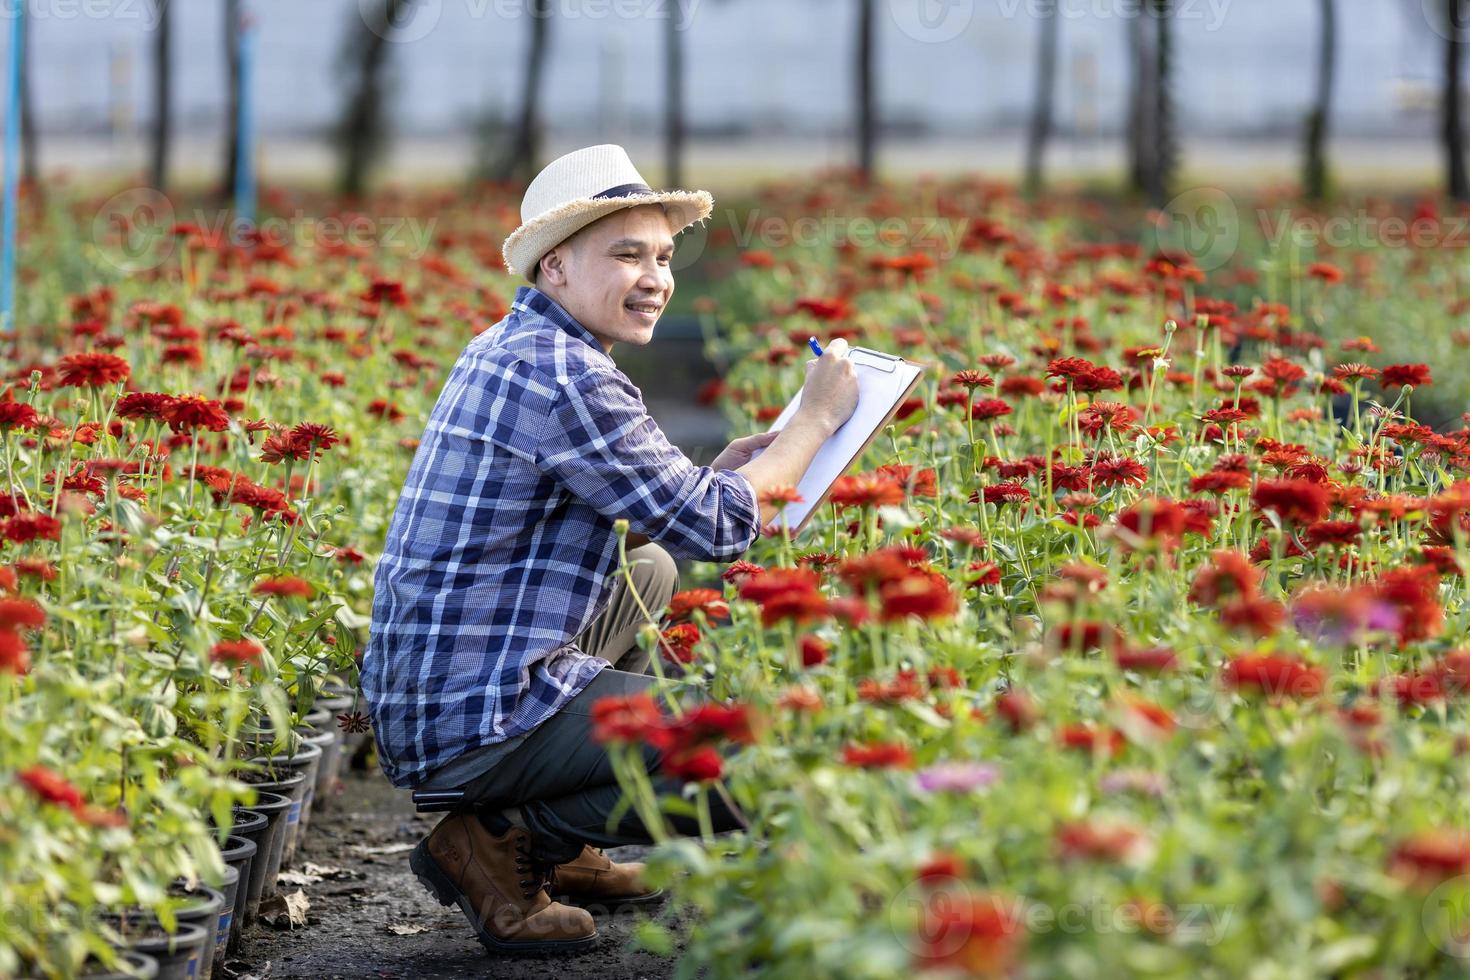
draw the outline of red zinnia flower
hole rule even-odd
[[[1379,379],[1380,386],[1386,390],[1407,386],[1416,388],[1432,384],[1431,372],[1428,364],[1400,364],[1388,366],[1382,369]]]
[[[664,655],[679,663],[688,664],[695,659],[694,649],[702,637],[696,625],[692,623],[682,623],[661,631],[661,641],[660,648]]]
[[[651,695],[645,691],[627,696],[614,696],[600,698],[592,704],[593,737],[599,744],[645,743],[658,748],[666,748],[669,742],[668,733],[664,725],[665,719]]]
[[[914,759],[909,749],[900,743],[890,743],[874,742],[863,744],[855,744],[846,746],[843,751],[843,760],[846,765],[864,768],[909,768],[913,763]]]
[[[292,576],[284,576],[263,580],[255,585],[252,591],[256,594],[284,596],[282,597],[296,596],[309,599],[314,595],[315,589],[310,583],[298,577]]]
[[[1307,698],[1314,697],[1322,692],[1325,682],[1325,672],[1320,668],[1308,665],[1298,659],[1281,655],[1243,655],[1230,660],[1223,673],[1223,680],[1229,686],[1237,690],[1264,694],[1273,700]]]
[[[701,610],[709,620],[727,619],[730,615],[728,605],[720,592],[713,589],[701,588],[678,592],[671,598],[668,616],[669,621],[675,622],[691,617],[696,610]]]
[[[249,664],[258,663],[265,650],[260,644],[248,637],[237,640],[227,640],[218,642],[213,645],[210,652],[210,659],[215,662],[238,664]]]
[[[36,765],[27,768],[17,773],[18,780],[25,785],[42,801],[66,807],[75,812],[81,810],[84,804],[80,790],[57,773],[43,766]]]
[[[91,352],[67,355],[57,363],[61,386],[90,387],[99,387],[127,380],[130,374],[130,366],[123,358],[108,353]]]
[[[206,398],[200,395],[190,394],[173,398],[160,409],[162,417],[174,432],[202,429],[218,432],[228,429],[229,417],[218,400]]]
[[[1274,481],[1262,480],[1253,492],[1252,499],[1259,510],[1274,512],[1283,523],[1300,524],[1309,524],[1326,519],[1331,510],[1331,498],[1327,489],[1307,480],[1288,479]]]

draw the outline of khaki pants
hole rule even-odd
[[[574,639],[583,652],[608,660],[615,669],[632,673],[649,673],[651,666],[649,655],[638,647],[637,636],[646,619],[620,571],[615,571],[616,582],[607,608]],[[628,564],[637,594],[656,621],[678,587],[678,570],[674,558],[658,544],[650,543],[627,551]]]

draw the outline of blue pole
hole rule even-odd
[[[6,119],[4,139],[3,190],[4,205],[2,243],[0,247],[0,332],[10,332],[14,323],[14,295],[18,198],[17,177],[20,136],[20,96],[24,3],[15,3],[13,7],[10,37],[10,62],[7,82]]]
[[[239,40],[240,97],[237,124],[237,177],[235,191],[236,219],[253,225],[255,221],[256,201],[253,101],[252,97],[254,45],[254,27],[242,10]]]

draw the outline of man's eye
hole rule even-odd
[[[659,257],[659,261],[663,264],[667,265],[671,260],[671,256],[667,255],[663,255]]]

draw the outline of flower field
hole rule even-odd
[[[737,564],[702,567],[661,622],[672,722],[645,699],[599,705],[600,735],[616,753],[631,803],[655,825],[659,806],[705,812],[709,793],[729,793],[752,826],[709,842],[668,838],[651,865],[692,917],[677,970],[820,976],[1238,977],[1461,976],[1470,953],[1470,820],[1462,795],[1470,775],[1470,418],[1463,258],[1452,243],[1281,250],[1250,229],[1229,261],[1209,270],[1156,244],[1153,221],[1123,206],[1066,198],[1037,207],[979,181],[860,189],[836,180],[765,189],[748,206],[766,217],[936,215],[962,231],[951,254],[895,233],[870,246],[838,238],[819,248],[742,243],[718,211],[699,270],[711,283],[696,304],[722,377],[705,391],[741,433],[767,426],[801,383],[806,336],[839,337],[931,365],[914,398],[795,541],[773,526]],[[514,195],[397,195],[372,202],[373,212],[435,219],[432,249],[220,237],[203,225],[93,231],[99,200],[69,191],[33,205],[22,257],[21,351],[0,382],[6,493],[0,495],[0,695],[6,711],[0,784],[0,975],[72,971],[117,938],[96,910],[144,905],[171,925],[175,877],[223,880],[219,843],[253,756],[299,749],[291,731],[325,702],[343,734],[363,726],[350,696],[370,606],[371,570],[421,428],[454,355],[502,316],[514,285],[499,268],[499,242],[515,222]],[[634,761],[639,742],[661,744],[687,796],[655,801]],[[346,216],[330,202],[280,194],[271,209]],[[672,949],[673,926],[652,920],[639,931],[645,946]],[[1423,215],[1423,205],[1371,201],[1364,208]]]

